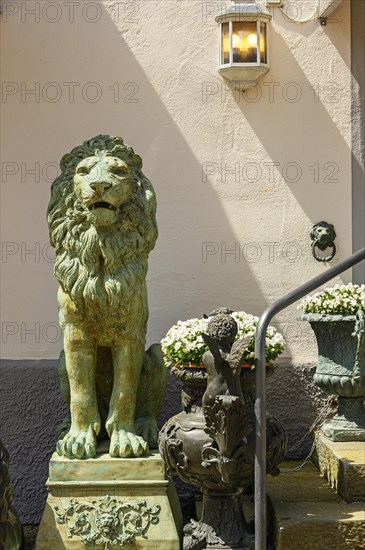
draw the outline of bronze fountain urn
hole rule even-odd
[[[246,520],[243,510],[243,495],[252,491],[254,472],[253,397],[254,389],[254,371],[242,367],[244,351],[247,345],[246,339],[235,340],[237,333],[237,322],[223,307],[208,323],[207,334],[203,334],[203,338],[209,349],[203,356],[203,369],[172,368],[173,376],[183,383],[182,398],[183,411],[167,421],[160,433],[159,448],[167,466],[168,474],[199,488],[203,496],[202,516],[198,521],[193,520],[185,527],[183,550],[218,549],[246,550],[254,548],[254,534],[252,525]],[[276,476],[279,472],[277,466],[283,459],[286,443],[286,436],[280,423],[268,414],[267,421],[268,446],[267,461],[268,472]]]

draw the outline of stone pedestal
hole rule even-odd
[[[69,460],[54,453],[50,460],[48,486],[49,494],[36,541],[36,550],[109,550],[122,548],[126,550],[155,550],[160,547],[166,550],[179,550],[182,530],[182,519],[175,489],[166,479],[164,464],[159,453],[153,451],[148,457],[125,459],[111,458],[101,447],[95,459],[83,460]]]
[[[365,501],[365,446],[364,442],[357,441],[347,442],[335,442],[330,440],[319,431],[316,435],[316,447],[314,457],[314,461],[320,472],[343,499],[349,502],[361,501]]]

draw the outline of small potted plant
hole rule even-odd
[[[231,314],[237,324],[237,335],[236,340],[243,338],[247,339],[247,347],[244,354],[240,377],[242,392],[246,400],[251,403],[253,411],[253,396],[255,384],[254,357],[254,339],[258,318],[243,311],[235,312],[228,308],[218,308],[209,315],[199,319],[195,318],[177,322],[177,324],[171,327],[161,342],[162,350],[166,366],[171,368],[170,372],[175,379],[183,383],[181,394],[182,406],[185,414],[184,422],[189,421],[189,425],[193,426],[203,422],[202,407],[202,397],[207,386],[208,375],[202,361],[203,355],[208,349],[201,334],[207,331],[208,324],[212,317],[221,314]],[[266,346],[267,358],[267,376],[271,375],[275,369],[274,362],[284,349],[284,338],[274,327],[269,327],[267,333],[267,342]]]
[[[254,341],[258,318],[243,311],[235,312],[227,308],[219,308],[204,318],[195,318],[184,321],[178,321],[176,325],[170,328],[166,335],[162,340],[161,344],[165,362],[168,367],[172,367],[172,372],[177,378],[186,377],[196,378],[193,373],[186,374],[187,370],[201,371],[205,370],[201,360],[208,348],[203,339],[202,333],[206,331],[210,318],[219,313],[229,313],[235,320],[238,327],[237,340],[244,337],[248,339],[247,345],[242,366],[246,373],[246,378],[254,379],[254,373],[250,373],[254,368]],[[275,328],[270,326],[266,335],[266,348],[267,366],[270,372],[273,370],[273,363],[284,350],[284,338]],[[175,371],[186,371],[179,374]]]
[[[365,441],[365,410],[364,406],[365,392],[365,285],[355,285],[351,283],[347,285],[337,285],[307,297],[300,303],[299,308],[303,310],[303,314],[298,318],[309,322],[316,336],[318,348],[318,362],[314,379],[315,383],[324,390],[331,394],[337,395],[339,403],[338,411],[333,419],[323,424],[321,429],[325,435],[334,441]]]

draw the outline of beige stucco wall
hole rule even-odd
[[[266,305],[328,267],[315,262],[311,256],[309,233],[312,223],[325,219],[335,225],[338,236],[338,261],[351,254],[351,125],[349,0],[345,0],[324,28],[314,19],[302,25],[290,21],[276,8],[270,30],[271,72],[246,97],[234,95],[217,71],[218,31],[214,18],[227,3],[196,0],[153,0],[133,2],[32,2],[5,2],[1,25],[2,131],[1,239],[2,243],[1,357],[11,359],[57,357],[62,343],[57,327],[56,283],[52,274],[52,256],[45,219],[50,183],[61,155],[74,146],[100,132],[120,135],[143,157],[145,172],[154,184],[158,198],[159,241],[151,256],[148,280],[150,310],[149,341],[159,340],[175,320],[198,316],[222,304],[260,314]],[[297,321],[294,307],[276,320],[288,338],[287,358],[295,360],[314,360],[315,348],[310,332]],[[311,15],[314,2],[300,1],[302,19]]]

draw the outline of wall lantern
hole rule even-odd
[[[268,46],[268,23],[272,17],[269,12],[256,4],[255,0],[247,0],[243,1],[233,0],[231,6],[215,19],[220,26],[220,55],[219,72],[241,90],[246,90],[255,86],[258,79],[269,71]]]

